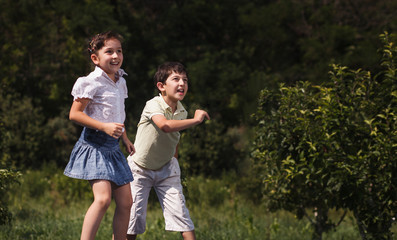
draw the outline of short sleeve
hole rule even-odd
[[[71,94],[74,98],[74,100],[81,98],[84,98],[93,99],[94,96],[98,88],[97,89],[97,85],[95,81],[86,77],[81,77],[77,79],[73,87]]]
[[[183,120],[186,119],[188,114],[187,113],[186,109],[185,109],[180,101],[178,101],[177,109],[178,109],[177,115],[177,119],[179,120]]]
[[[185,111],[181,112],[181,115],[180,120],[188,119],[187,118],[187,113],[188,112]]]
[[[143,113],[147,118],[147,119],[151,119],[154,115],[163,115],[165,114],[164,111],[159,102],[154,99],[151,100],[147,102]]]

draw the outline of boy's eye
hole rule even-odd
[[[185,82],[189,81],[188,80],[187,78],[181,78],[175,77],[171,79],[173,80],[172,81],[180,82],[179,81],[181,80]]]

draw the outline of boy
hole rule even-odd
[[[169,231],[174,231],[181,232],[183,239],[188,240],[195,239],[194,225],[190,218],[188,209],[186,207],[180,177],[180,170],[177,158],[178,154],[177,149],[180,136],[179,131],[200,124],[205,118],[209,119],[208,113],[202,110],[196,110],[193,118],[187,120],[187,113],[180,101],[185,97],[188,89],[188,81],[187,72],[182,64],[175,62],[168,62],[159,66],[154,77],[155,84],[160,92],[160,96],[157,96],[147,102],[140,119],[134,145],[136,150],[134,155],[128,157],[128,161],[134,176],[134,180],[131,184],[132,195],[134,203],[132,207],[130,221],[127,238],[128,240],[135,239],[137,234],[141,234],[145,232],[147,204],[150,190],[154,187],[162,208],[165,220],[165,229]]]

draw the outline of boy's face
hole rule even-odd
[[[157,83],[157,87],[161,92],[167,103],[169,101],[173,103],[177,103],[177,101],[182,101],[185,96],[187,92],[188,88],[188,79],[185,73],[181,74],[173,72],[167,79],[164,84],[160,82]]]
[[[107,40],[106,39],[104,46],[100,49],[98,50],[97,54],[93,54],[92,53],[91,58],[95,65],[99,66],[114,82],[115,80],[115,75],[122,65],[123,59],[122,47],[120,41],[116,39],[112,38]]]

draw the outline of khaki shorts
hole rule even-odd
[[[136,164],[131,160],[129,163],[134,179],[131,183],[131,190],[133,198],[133,204],[131,210],[130,220],[128,230],[128,234],[133,235],[145,233],[146,223],[146,216],[149,194],[152,187],[154,188],[163,210],[163,214],[165,219],[165,230],[169,231],[184,232],[194,230],[194,226],[185,203],[185,198],[183,194],[180,176],[180,167],[177,159],[173,157],[172,160],[160,169],[155,171],[142,168]]]

